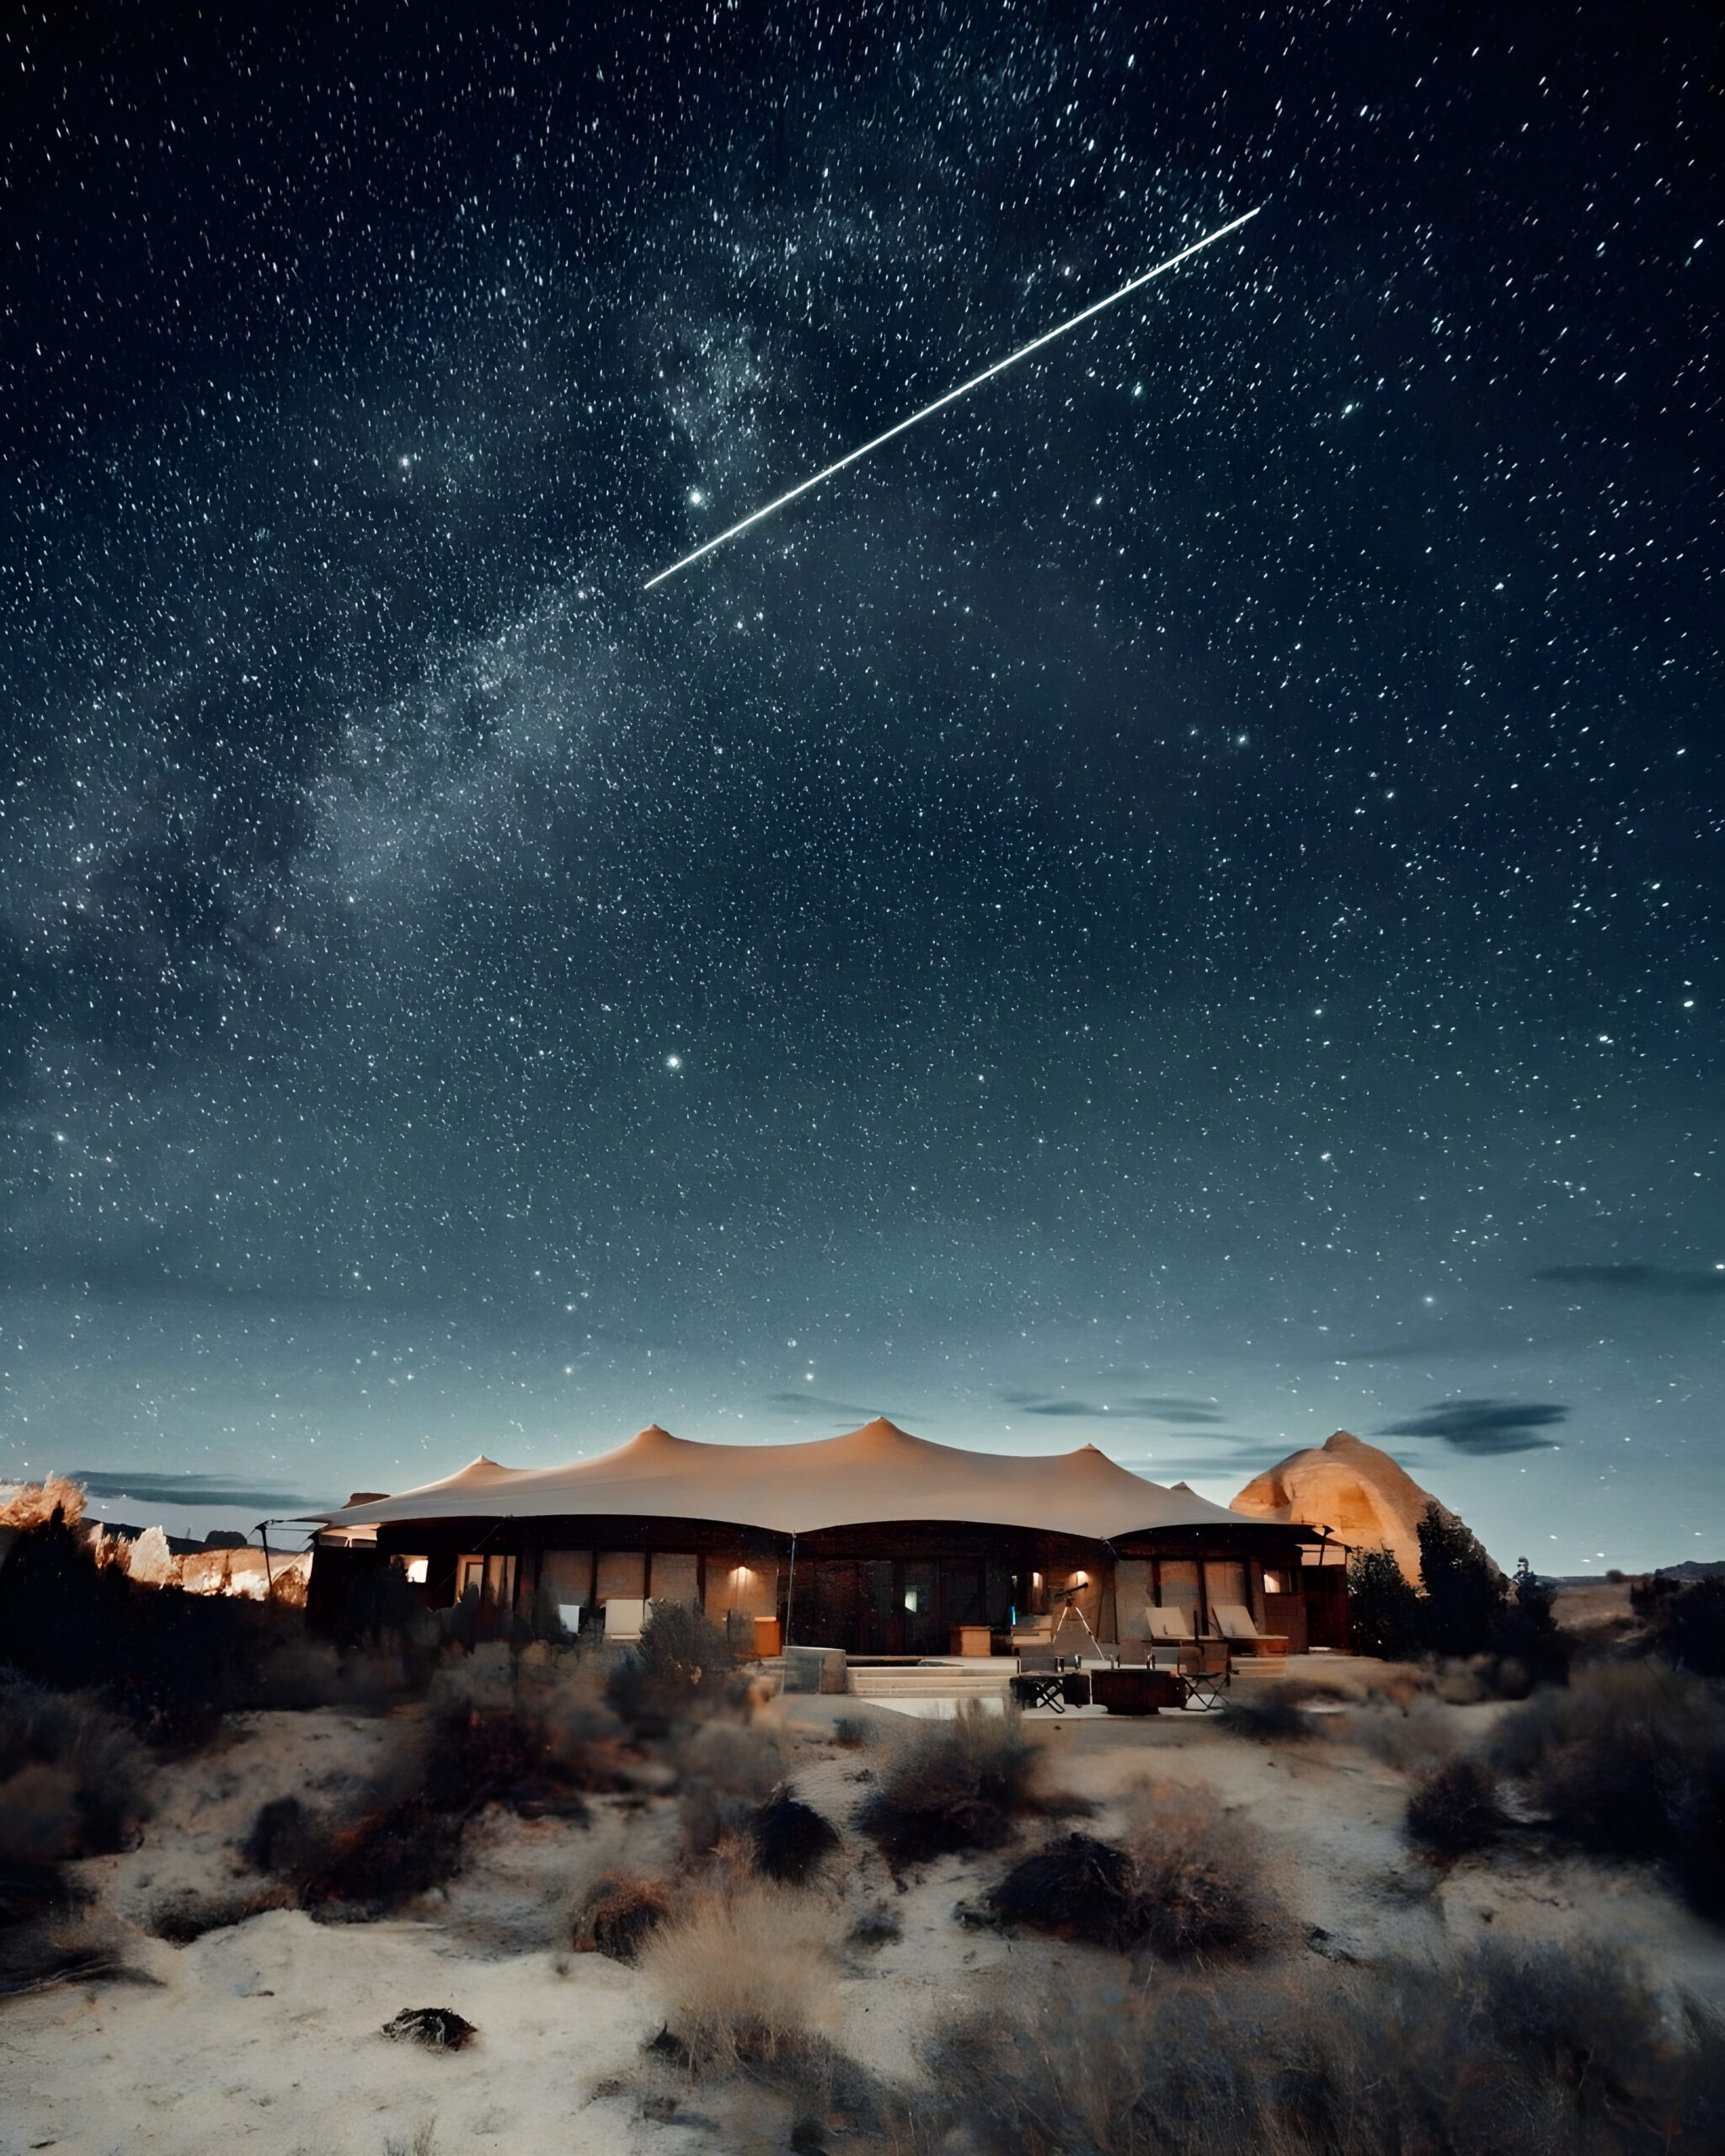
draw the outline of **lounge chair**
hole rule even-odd
[[[1196,1633],[1190,1610],[1178,1606],[1146,1606],[1145,1615],[1151,1647],[1152,1665],[1176,1663],[1180,1647],[1195,1640]]]
[[[1288,1646],[1287,1636],[1268,1636],[1259,1631],[1251,1614],[1243,1605],[1214,1604],[1212,1614],[1217,1633],[1231,1649],[1243,1655],[1285,1657]]]

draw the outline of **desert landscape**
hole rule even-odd
[[[1555,1594],[1545,1681],[1493,1657],[1310,1656],[1295,1674],[1233,1684],[1219,1709],[1143,1716],[782,1692],[773,1666],[736,1662],[697,1611],[659,1610],[633,1648],[377,1636],[341,1650],[307,1637],[295,1608],[135,1582],[36,1495],[0,1566],[0,1817],[5,1881],[3,2151],[317,2150],[814,2151],[1628,2150],[1717,2147],[1725,2135],[1725,1849],[1717,1829],[1725,1769],[1717,1584],[1594,1583]],[[108,1654],[105,1684],[65,1686],[72,1657]]]

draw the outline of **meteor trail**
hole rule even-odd
[[[1181,250],[1112,293],[1002,358],[721,532],[645,582],[644,590],[654,588],[924,419],[1103,312],[1247,222],[1259,212],[1256,207]]]

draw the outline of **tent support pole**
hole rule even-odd
[[[793,1532],[791,1539],[783,1646],[788,1648],[792,1644],[792,1615],[793,1604],[797,1544],[797,1538]]]

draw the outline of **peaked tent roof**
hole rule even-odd
[[[819,1441],[756,1446],[681,1440],[654,1424],[606,1455],[550,1469],[510,1470],[481,1457],[455,1475],[393,1497],[319,1516],[343,1526],[446,1518],[598,1514],[696,1518],[799,1534],[867,1523],[948,1519],[1039,1529],[1098,1540],[1174,1525],[1263,1525],[1181,1486],[1172,1490],[1129,1472],[1089,1444],[1065,1454],[1028,1456],[985,1454],[932,1443],[879,1417],[849,1434]]]

